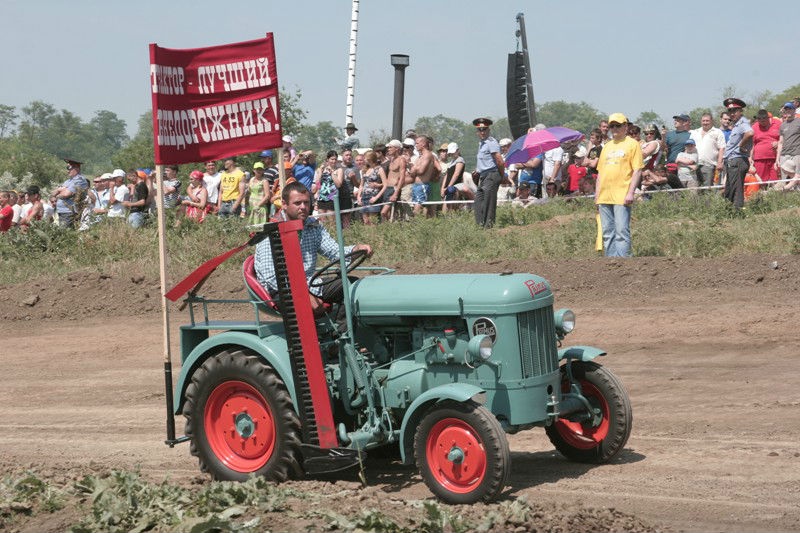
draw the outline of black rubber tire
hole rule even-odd
[[[472,504],[480,501],[487,502],[495,500],[505,487],[510,476],[511,464],[508,442],[498,420],[488,409],[472,401],[460,402],[446,400],[431,406],[423,416],[415,434],[414,445],[416,464],[424,482],[437,498],[448,504]],[[441,456],[429,457],[429,440],[441,434],[441,427],[435,429],[441,421],[447,429],[447,419],[463,425],[462,429],[467,429],[481,446],[479,452],[485,455],[485,468],[482,478],[473,483],[469,481],[455,491],[446,486],[448,472],[434,472],[437,463],[447,465]]]
[[[598,464],[610,461],[622,451],[630,436],[633,420],[631,404],[626,390],[622,383],[611,371],[596,363],[590,362],[575,362],[571,364],[573,377],[580,383],[585,396],[594,407],[602,407],[603,402],[607,407],[608,417],[601,421],[601,425],[607,421],[608,426],[604,437],[598,439],[594,445],[576,446],[570,442],[570,434],[574,434],[562,420],[546,427],[546,432],[551,442],[560,453],[572,461]],[[561,365],[562,391],[569,391],[569,383],[564,365]],[[587,423],[580,426],[589,433],[594,429]],[[600,398],[594,393],[599,391]]]
[[[252,473],[276,481],[302,477],[303,471],[301,464],[301,425],[286,387],[275,371],[254,354],[240,349],[232,349],[218,354],[206,360],[202,366],[196,370],[187,389],[183,412],[186,419],[185,433],[190,439],[192,455],[198,457],[201,470],[210,473],[215,480],[246,481]],[[204,416],[210,396],[218,387],[230,387],[231,382],[243,382],[256,390],[271,412],[274,422],[275,443],[269,458],[263,466],[252,471],[241,471],[226,465],[223,458],[218,457],[209,441]]]

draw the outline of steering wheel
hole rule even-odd
[[[334,267],[339,265],[340,261],[337,259],[326,264],[316,271],[309,281],[309,287],[324,287],[341,278],[341,272],[338,270],[330,270]],[[346,273],[349,273],[362,264],[367,258],[367,251],[362,249],[354,250],[349,253],[345,254],[345,259],[350,261],[346,269]]]

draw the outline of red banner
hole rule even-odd
[[[150,76],[152,99],[155,158],[156,164],[179,164],[222,159],[226,157],[281,146],[281,127],[277,72],[272,33],[263,39],[206,48],[178,50],[162,48],[150,43]]]

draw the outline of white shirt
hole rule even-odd
[[[562,164],[560,169],[558,175],[552,175],[556,162],[561,162],[564,154],[563,149],[560,147],[546,151],[544,154],[543,163],[543,179],[546,184],[546,180],[558,180],[561,174]]]
[[[29,203],[22,204],[19,216],[19,220],[23,220],[28,216],[28,212],[29,212],[33,205],[31,202],[27,202]]]
[[[218,197],[221,178],[219,172],[212,175],[204,173],[203,179],[204,185],[207,191],[207,201],[209,204],[216,205],[218,201]]]
[[[17,225],[19,222],[21,214],[21,210],[22,206],[19,204],[15,203],[12,207],[13,214],[12,223],[13,225]]]
[[[112,218],[125,217],[126,213],[126,209],[121,202],[128,201],[130,196],[128,186],[122,185],[115,188],[114,193],[115,203],[110,205],[108,212],[108,217]]]
[[[700,165],[716,165],[718,160],[719,150],[726,145],[724,134],[720,129],[712,126],[707,132],[703,131],[702,127],[694,130],[690,130],[690,137],[695,141]]]
[[[43,215],[42,219],[46,221],[52,221],[54,217],[55,211],[54,207],[48,202],[43,202]]]

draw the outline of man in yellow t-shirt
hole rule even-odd
[[[241,204],[245,196],[245,177],[243,172],[237,168],[234,159],[230,158],[224,161],[224,171],[220,173],[220,189],[218,201],[218,214],[220,218],[227,218],[231,216],[238,217],[241,210]]]
[[[634,199],[634,192],[638,184],[643,166],[643,158],[640,143],[627,135],[628,119],[621,113],[614,113],[609,116],[609,127],[613,138],[604,145],[597,164],[598,173],[595,199],[600,215],[605,257],[631,257],[631,243],[630,222],[631,206]]]

